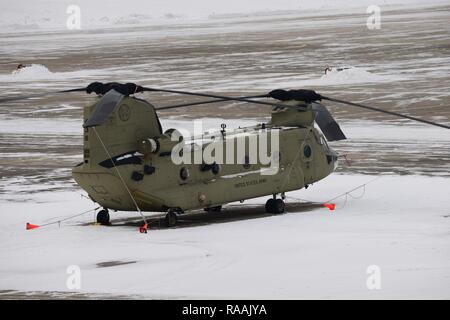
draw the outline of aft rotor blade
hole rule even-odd
[[[155,109],[157,110],[162,110],[179,108],[192,106],[208,104],[226,101],[228,101],[229,100],[221,99],[216,99],[214,100],[207,100],[195,102],[179,104],[175,105],[165,106],[158,108]],[[245,99],[260,98],[267,97],[267,95],[256,95],[252,96],[248,96],[233,98],[234,99]]]
[[[326,107],[319,103],[312,103],[312,108],[316,113],[315,120],[318,125],[328,141],[337,141],[346,139],[345,135],[342,131],[340,127]]]
[[[277,107],[293,108],[297,108],[296,106],[284,104],[267,102],[263,101],[258,101],[245,98],[237,98],[218,95],[192,92],[186,91],[173,90],[156,88],[142,87],[143,91],[163,92],[186,95],[199,96],[220,99],[224,101],[239,101],[257,104],[266,105]],[[268,94],[259,96],[260,97],[270,97]]]
[[[49,92],[39,94],[29,95],[28,96],[12,97],[0,98],[0,103],[10,102],[24,100],[34,98],[49,96],[57,94],[75,92],[81,91],[85,91],[87,89],[85,88],[77,88],[73,89],[59,91]]]
[[[110,115],[114,110],[121,102],[124,97],[125,96],[113,89],[111,89],[97,102],[91,115],[84,124],[83,127],[87,128],[97,126],[102,124],[106,122],[106,121]]]
[[[0,103],[16,101],[24,100],[26,99],[42,97],[54,95],[62,93],[79,92],[85,92],[89,94],[94,93],[100,95],[104,95],[109,91],[113,89],[118,92],[124,95],[129,95],[137,93],[142,91],[141,87],[133,83],[127,83],[123,84],[114,82],[105,83],[97,82],[91,82],[87,87],[64,90],[31,95],[18,97],[12,97],[0,98]]]
[[[333,98],[322,96],[321,95],[321,99],[327,100],[340,103],[349,105],[374,111],[388,114],[399,117],[408,119],[419,122],[436,126],[443,128],[450,129],[450,126],[418,118],[395,112],[372,107],[365,105],[357,103],[350,102]]]

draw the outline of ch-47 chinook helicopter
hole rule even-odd
[[[380,112],[449,129],[449,126],[377,108],[327,97],[310,90],[273,90],[267,94],[244,97],[228,97],[210,94],[143,87],[131,83],[123,84],[93,82],[88,87],[55,92],[62,93],[81,91],[99,94],[99,99],[84,109],[84,161],[72,169],[73,177],[80,187],[84,189],[92,200],[104,208],[97,213],[97,222],[106,225],[110,224],[109,210],[122,211],[139,211],[145,223],[140,232],[147,232],[147,222],[142,211],[166,212],[165,221],[168,227],[176,225],[178,215],[188,210],[201,209],[208,211],[220,211],[223,204],[269,195],[265,207],[266,213],[284,213],[284,192],[301,189],[330,175],[337,167],[338,155],[326,142],[346,139],[339,126],[327,109],[318,101],[327,100]],[[220,130],[197,137],[183,137],[177,129],[162,130],[156,110],[179,108],[221,101],[238,101],[273,106],[269,122],[234,130]],[[156,108],[145,100],[137,98],[135,94],[147,91],[181,94],[214,98],[209,100]],[[259,151],[259,143],[253,151],[248,141],[276,135],[279,143],[274,150],[273,145],[267,146],[267,152],[277,159],[277,168],[269,174],[264,174],[264,170],[274,170],[267,164],[249,161],[251,154]],[[227,161],[207,161],[201,156],[203,151],[220,147],[224,150],[222,155]],[[176,163],[172,160],[174,154],[185,159],[195,158],[200,154],[200,162]],[[16,100],[23,98],[3,98],[0,103]],[[244,141],[242,150],[238,150],[239,141]],[[54,92],[35,95],[26,98],[48,95]],[[271,97],[272,101],[254,100]]]

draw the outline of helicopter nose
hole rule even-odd
[[[337,168],[338,164],[338,154],[336,152],[332,151],[328,153],[327,152],[326,158],[327,156],[327,161],[330,166],[333,166],[333,171]]]

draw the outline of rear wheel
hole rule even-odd
[[[178,220],[177,215],[174,211],[170,211],[166,214],[165,219],[165,225],[168,227],[174,227],[177,223]]]
[[[97,213],[97,218],[96,216],[97,223],[99,223],[102,225],[109,225],[110,223],[110,216],[108,210],[104,209]]]

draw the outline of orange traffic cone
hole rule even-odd
[[[146,222],[142,227],[141,226],[139,230],[140,232],[141,233],[147,233],[148,225]]]
[[[28,223],[26,225],[26,230],[30,230],[35,229],[40,227],[40,226]]]

